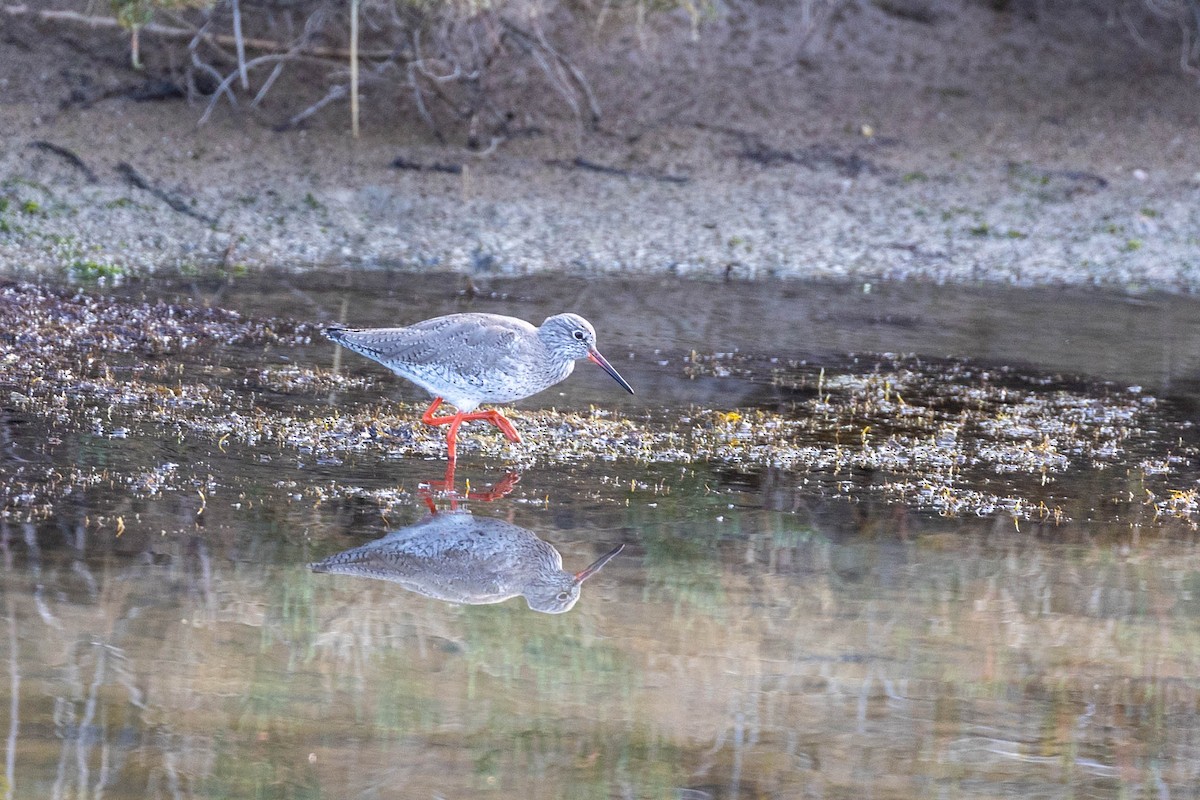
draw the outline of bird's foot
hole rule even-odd
[[[482,420],[490,423],[497,427],[510,442],[519,443],[522,441],[520,436],[512,423],[497,410],[493,409],[485,411],[468,414],[463,418],[466,420]]]

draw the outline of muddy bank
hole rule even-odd
[[[91,43],[109,57],[86,65],[80,51],[49,38],[42,49],[0,40],[0,62],[7,77],[0,113],[0,271],[92,276],[326,266],[449,270],[476,276],[553,272],[1003,283],[1019,285],[1103,285],[1129,290],[1194,290],[1200,283],[1200,162],[1191,144],[1200,122],[1195,81],[1180,71],[1166,28],[1145,49],[1110,28],[1105,14],[1084,8],[1046,11],[1041,18],[947,1],[916,19],[877,4],[854,7],[805,37],[790,14],[768,6],[707,20],[696,41],[678,20],[659,18],[641,31],[640,46],[600,37],[576,44],[606,116],[591,132],[553,102],[528,103],[529,86],[498,90],[497,102],[529,115],[531,136],[507,140],[485,156],[435,142],[401,98],[366,106],[363,139],[348,138],[344,110],[332,109],[300,129],[277,134],[270,125],[289,108],[270,104],[249,114],[220,107],[205,127],[195,125],[202,109],[177,99],[138,103],[129,92],[146,78],[122,67],[122,40],[95,34]],[[85,87],[71,63],[96,71]]]

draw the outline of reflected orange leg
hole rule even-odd
[[[497,483],[491,488],[485,491],[469,491],[467,495],[467,499],[489,502],[502,498],[511,493],[520,479],[520,473],[514,472],[509,472]]]
[[[440,481],[429,481],[426,486],[419,490],[419,494],[432,513],[438,513],[431,493],[448,494],[451,498],[451,507],[453,511],[457,506],[456,500],[457,496],[455,489],[455,462],[452,457],[448,462],[444,478]]]
[[[468,413],[458,412],[450,416],[434,417],[435,412],[444,402],[443,398],[437,397],[422,415],[422,422],[432,426],[436,426],[446,424],[450,425],[447,435],[449,458],[452,465],[456,458],[456,442],[458,429],[463,422],[481,420],[486,421],[496,426],[510,442],[519,443],[521,439],[512,423],[498,411],[493,409]]]
[[[458,495],[455,486],[455,462],[449,461],[444,477],[441,481],[430,481],[418,489],[418,495],[432,513],[438,513],[434,500],[434,493],[443,495],[449,499],[450,510],[457,511],[459,500],[474,500],[488,502],[500,499],[511,493],[520,479],[520,472],[509,472],[497,483],[486,491],[470,491],[468,482],[468,490],[465,495]]]

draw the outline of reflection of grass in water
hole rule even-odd
[[[414,654],[397,650],[379,654],[372,660],[371,671],[389,678],[371,689],[376,734],[388,730],[399,747],[412,746],[415,736],[422,746],[437,745],[463,750],[463,764],[469,763],[474,789],[497,791],[528,785],[530,780],[554,786],[556,795],[575,798],[610,797],[616,784],[639,786],[639,796],[666,796],[679,782],[678,759],[657,760],[646,755],[671,749],[653,734],[625,722],[636,716],[632,704],[644,678],[627,654],[610,644],[593,627],[594,618],[579,613],[553,617],[532,613],[515,601],[495,606],[466,606],[453,614],[463,646],[441,669],[431,672],[413,665]]]
[[[703,492],[692,487],[692,491],[678,491],[657,500],[657,506],[652,510],[635,505],[628,510],[628,524],[642,534],[642,543],[645,553],[643,561],[647,584],[646,595],[648,600],[665,599],[672,603],[677,614],[684,608],[690,608],[708,615],[723,618],[727,598],[721,580],[721,556],[717,546],[724,532],[710,522],[725,510],[727,514],[728,497]],[[680,520],[678,524],[668,526],[661,523],[663,519]],[[688,519],[704,520],[699,525],[687,524]]]
[[[415,731],[430,730],[440,723],[437,677],[429,677],[415,662],[420,660],[412,651],[412,643],[407,637],[399,638],[392,632],[375,630],[374,623],[367,618],[355,639],[355,651],[341,667],[349,671],[345,686],[360,721],[369,722],[375,735],[403,737]],[[286,675],[304,674],[304,670],[328,668],[331,659],[342,662],[344,654],[320,645],[320,640],[326,631],[319,608],[329,601],[325,589],[333,589],[331,584],[318,588],[319,578],[305,568],[287,569],[273,585],[274,591],[269,619],[262,632],[261,656],[268,660],[282,645],[287,652]],[[363,670],[371,674],[386,675],[388,679],[369,686],[362,685],[360,678]],[[297,686],[293,685],[279,687],[294,705]],[[269,693],[256,698],[256,704],[261,706]],[[280,680],[281,674],[275,674],[273,680]]]
[[[630,508],[630,524],[641,532],[647,588],[646,600],[672,603],[676,617],[687,613],[700,613],[717,620],[726,620],[730,604],[739,602],[731,597],[726,581],[732,577],[722,564],[729,557],[721,552],[722,545],[744,547],[747,537],[768,535],[770,543],[767,549],[772,553],[811,546],[815,540],[823,537],[801,516],[773,513],[755,516],[751,528],[746,530],[747,515],[729,510],[729,494],[700,494],[686,497],[679,493],[674,495],[680,507],[678,517],[671,512],[650,514],[641,509]],[[685,519],[685,515],[700,522],[696,525],[686,521],[663,525],[661,519]],[[723,524],[713,524],[713,520],[722,515],[731,515]]]
[[[485,738],[472,742],[483,751],[473,764],[478,787],[492,789],[514,788],[527,782],[514,776],[527,772],[536,783],[551,781],[557,797],[609,799],[614,796],[669,797],[687,781],[686,764],[690,762],[686,752],[639,725],[624,727],[612,735],[596,729],[561,727],[510,732],[502,725],[489,729]],[[505,786],[506,777],[511,785]]]
[[[569,613],[560,617],[549,617],[502,606],[465,607],[462,618],[466,650],[469,746],[479,788],[504,788],[505,776],[528,775],[540,781],[552,773],[564,797],[611,797],[614,775],[625,774],[631,784],[655,788],[650,796],[663,796],[677,776],[670,769],[638,755],[664,746],[658,740],[646,740],[647,732],[627,725],[626,720],[637,717],[632,706],[644,676],[627,654],[599,636],[592,626],[593,618]]]
[[[313,657],[316,638],[321,630],[315,609],[315,589],[311,573],[306,570],[287,570],[282,581],[277,584],[278,624],[264,626],[262,646],[265,652],[275,641],[282,640],[290,644],[288,669],[294,669]]]
[[[465,746],[471,751],[471,781],[475,790],[508,791],[531,785],[545,787],[547,796],[578,798],[608,798],[616,796],[671,797],[674,790],[686,781],[687,754],[639,725],[620,728],[619,732],[610,733],[583,725],[553,723],[523,728],[497,717],[493,723],[466,738]]]
[[[540,701],[561,702],[588,702],[590,693],[597,695],[592,700],[614,707],[627,701],[635,684],[632,665],[624,654],[591,631],[591,617],[571,612],[560,616],[545,616],[514,607],[500,606],[464,607],[462,617],[469,685],[467,697],[475,697],[480,676],[526,691],[533,687]]]
[[[432,731],[445,721],[445,702],[438,694],[448,688],[439,681],[453,681],[457,676],[455,672],[441,677],[436,673],[429,675],[419,669],[414,669],[411,654],[394,651],[379,654],[372,665],[373,673],[388,677],[372,687],[369,707],[363,704],[364,696],[362,692],[355,692],[359,718],[370,721],[374,734],[386,737],[390,735],[398,741],[415,733]]]
[[[195,796],[209,798],[253,798],[257,800],[270,800],[277,798],[291,800],[314,800],[325,796],[314,769],[307,762],[297,758],[294,744],[269,735],[252,743],[238,736],[219,731],[214,737],[215,759],[213,768],[198,788]]]
[[[721,582],[720,554],[714,541],[676,535],[673,530],[647,530],[643,545],[645,550],[644,565],[647,583],[646,595],[648,600],[666,599],[674,605],[677,615],[686,608],[722,619],[727,605],[727,598]]]

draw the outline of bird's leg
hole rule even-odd
[[[448,456],[451,467],[451,476],[456,456],[456,446],[457,432],[462,422],[473,418],[472,416],[461,412],[448,416],[435,417],[434,414],[444,401],[442,397],[436,397],[431,404],[422,415],[422,422],[428,425],[437,426],[446,424],[450,425],[447,435]]]
[[[423,414],[421,420],[428,425],[435,426],[452,422],[456,415],[439,417],[433,417],[434,414],[444,401],[442,397],[436,397]]]
[[[453,493],[455,490],[455,461],[452,459],[448,462],[444,478],[440,485],[442,490]]]
[[[418,489],[418,497],[425,503],[431,514],[437,514],[438,510],[431,493],[433,491],[432,487],[427,488],[423,487]]]
[[[464,421],[484,420],[496,426],[504,435],[510,441],[516,443],[521,442],[521,438],[512,423],[497,410],[490,409],[486,411],[474,412],[467,414],[463,417]]]
[[[456,442],[458,429],[463,421],[469,417],[460,411],[451,418],[442,418],[450,424],[447,434],[449,469],[450,477],[452,477],[453,469],[456,459]],[[453,485],[451,481],[451,489],[453,489]]]
[[[515,487],[521,476],[519,472],[509,472],[498,482],[489,489],[482,491],[471,491],[469,479],[466,492],[460,495],[455,488],[455,463],[451,460],[447,466],[444,478],[439,481],[430,481],[419,486],[417,494],[429,509],[431,514],[439,514],[435,499],[435,494],[442,499],[449,499],[449,511],[458,511],[459,501],[475,501],[490,502],[507,496]]]
[[[432,426],[447,424],[451,426],[447,435],[451,462],[455,457],[455,448],[457,431],[462,422],[482,420],[495,425],[509,441],[516,443],[521,442],[521,438],[512,423],[497,410],[493,409],[468,413],[459,412],[453,415],[437,417],[433,415],[443,402],[443,398],[437,397],[422,415],[422,422]]]

